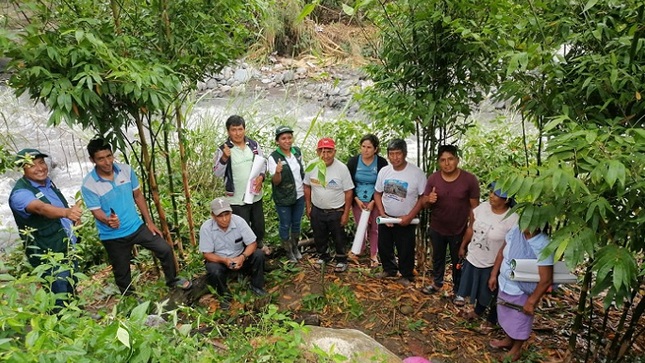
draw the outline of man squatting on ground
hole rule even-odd
[[[200,227],[199,248],[204,257],[208,283],[216,289],[218,294],[223,298],[222,302],[227,303],[228,298],[227,275],[232,271],[240,271],[251,275],[250,290],[260,297],[268,293],[264,290],[264,253],[257,246],[255,234],[242,217],[232,214],[232,207],[225,198],[216,198],[210,203],[211,217]]]

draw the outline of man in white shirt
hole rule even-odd
[[[318,141],[317,148],[317,154],[324,163],[323,167],[321,162],[311,170],[305,173],[304,186],[306,213],[311,222],[317,252],[320,256],[319,263],[326,263],[331,261],[331,257],[328,251],[330,236],[334,243],[336,253],[335,257],[336,263],[335,272],[344,272],[347,268],[347,257],[346,250],[347,238],[343,227],[348,223],[350,213],[354,186],[350,173],[346,165],[335,158],[336,151],[334,139],[328,138],[323,138]],[[324,167],[324,173],[318,171]],[[324,180],[320,177],[324,175]]]

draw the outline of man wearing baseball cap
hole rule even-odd
[[[49,253],[61,253],[66,257],[69,251],[78,240],[73,231],[73,224],[79,221],[82,212],[78,204],[69,207],[66,199],[48,176],[48,166],[44,159],[47,155],[36,149],[22,149],[17,153],[14,163],[23,170],[23,177],[18,180],[10,193],[9,204],[25,247],[25,252],[31,265],[36,267],[44,263],[50,263],[50,259],[45,256]],[[74,295],[74,287],[70,281],[74,279],[73,271],[62,266],[53,266],[45,271],[44,276],[56,276],[50,287],[52,293]],[[56,306],[63,307],[65,299],[57,297]]]
[[[317,148],[317,153],[321,160],[309,171],[305,173],[304,190],[307,216],[310,218],[317,252],[320,256],[319,263],[327,263],[332,260],[328,251],[330,237],[334,244],[336,253],[335,257],[336,261],[335,272],[344,272],[347,268],[347,257],[346,253],[347,243],[344,228],[349,219],[353,194],[354,184],[347,166],[335,158],[336,151],[334,139],[329,138],[323,138],[318,141]]]
[[[208,283],[216,289],[219,295],[223,298],[222,306],[228,305],[228,298],[227,276],[230,271],[240,271],[251,276],[250,290],[258,296],[268,295],[264,288],[264,263],[265,255],[257,246],[255,234],[243,218],[232,213],[232,207],[227,199],[219,197],[213,200],[210,205],[211,213],[211,218],[200,227],[199,248],[204,257]]]

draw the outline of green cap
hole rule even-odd
[[[15,165],[22,167],[25,163],[29,163],[32,160],[41,157],[47,157],[49,156],[36,149],[30,148],[26,148],[19,151],[16,155],[14,161]]]
[[[276,141],[282,133],[292,133],[293,135],[293,130],[288,126],[283,125],[276,128],[275,135]]]

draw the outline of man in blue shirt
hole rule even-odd
[[[144,196],[140,189],[138,180],[132,168],[128,165],[114,162],[114,156],[110,146],[104,139],[95,139],[89,142],[87,149],[91,160],[96,167],[84,178],[81,191],[85,204],[94,216],[100,239],[106,249],[113,271],[116,283],[122,294],[127,295],[133,292],[130,267],[131,251],[133,246],[137,244],[152,251],[160,261],[165,277],[167,286],[188,289],[193,285],[190,281],[177,277],[173,249],[165,240],[151,218]],[[137,212],[136,206],[142,214],[143,222]]]
[[[23,149],[18,152],[15,159],[15,164],[23,169],[24,176],[17,181],[9,196],[9,204],[25,247],[25,252],[32,267],[51,262],[46,256],[47,252],[61,253],[66,257],[70,248],[78,241],[73,231],[73,224],[80,220],[82,211],[77,204],[69,208],[66,199],[48,176],[48,166],[44,159],[47,155],[35,149]],[[50,288],[52,293],[74,295],[74,287],[72,283],[74,279],[72,270],[59,266],[54,266],[45,271],[44,276],[54,276]],[[65,301],[62,297],[56,299],[56,305],[62,307]]]

